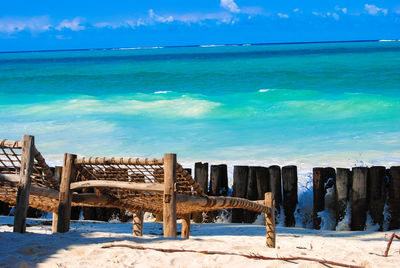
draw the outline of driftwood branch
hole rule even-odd
[[[293,261],[300,260],[317,262],[323,264],[335,265],[335,266],[355,268],[362,268],[362,266],[353,265],[336,262],[323,259],[310,258],[306,257],[268,257],[260,255],[254,254],[247,254],[233,253],[218,251],[203,251],[179,249],[174,249],[152,248],[139,246],[123,244],[112,244],[108,245],[103,245],[102,248],[124,247],[141,250],[152,250],[170,253],[179,252],[183,252],[198,253],[210,255],[229,255],[240,256],[245,257],[250,259],[269,260]]]
[[[396,238],[400,240],[400,236],[399,236],[394,233],[391,236],[386,248],[384,255],[384,257],[387,257],[389,252],[390,247],[394,238]]]

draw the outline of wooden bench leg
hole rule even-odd
[[[181,233],[181,237],[185,239],[188,239],[190,234],[190,214],[187,214],[182,217],[182,224]]]
[[[22,142],[23,142],[21,159],[20,178],[17,195],[13,231],[20,233],[26,233],[26,221],[27,211],[29,204],[29,199],[31,184],[31,174],[33,170],[34,160],[34,136],[24,135]]]
[[[176,237],[177,233],[177,227],[176,222],[177,218],[176,203],[176,194],[175,190],[176,174],[177,161],[176,154],[164,154],[164,186],[163,209],[163,227],[164,237]]]
[[[138,210],[133,213],[133,235],[136,236],[143,236],[143,226],[144,212]]]
[[[74,164],[75,158],[76,160],[76,155],[68,154],[64,154],[64,163],[62,171],[62,175],[60,187],[59,204],[58,209],[58,213],[57,227],[56,231],[60,233],[64,233],[69,231],[70,226],[71,210],[71,201],[72,197],[71,193],[70,188],[71,181],[75,178],[76,174],[76,169]]]
[[[58,218],[58,214],[54,212],[53,211],[52,218],[52,233],[56,233],[57,232]]]
[[[274,200],[273,195],[271,192],[267,192],[266,194],[265,192],[265,204],[269,209],[269,213],[265,214],[266,221],[266,225],[267,237],[266,245],[271,248],[275,248],[276,244],[276,228],[275,223]]]

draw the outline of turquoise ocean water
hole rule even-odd
[[[391,163],[400,161],[400,42],[364,42],[351,43],[225,46],[42,52],[0,54],[0,138],[19,139],[23,133],[35,135],[38,148],[50,159],[61,159],[65,151],[87,156],[106,156],[159,157],[165,152],[177,152],[179,159],[186,161],[264,161],[284,163]]]

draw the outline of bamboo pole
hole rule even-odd
[[[144,212],[140,210],[138,210],[133,213],[133,235],[136,236],[143,236],[143,226]]]
[[[87,164],[88,165],[163,165],[163,159],[159,159],[137,158],[117,158],[111,157],[113,158],[99,157],[91,157],[87,158],[83,157],[84,158],[78,158],[73,162],[77,165]]]
[[[274,198],[272,193],[271,192],[267,192],[266,194],[265,192],[265,206],[271,209],[269,209],[269,213],[265,213],[266,223],[267,238],[266,243],[267,247],[274,248],[275,248],[276,244],[276,232],[274,206]]]
[[[0,141],[0,148],[7,148],[18,149],[22,149],[23,145],[23,142],[21,141],[13,141],[2,139]]]
[[[17,195],[13,232],[26,233],[26,221],[27,211],[29,204],[29,198],[31,186],[31,174],[33,170],[34,160],[34,136],[24,135],[22,139],[22,149],[20,174],[20,179],[18,187],[18,191]]]
[[[58,213],[57,232],[61,233],[68,232],[70,227],[71,207],[72,196],[70,188],[71,181],[75,178],[76,174],[76,169],[74,163],[77,156],[72,154],[64,154],[64,161],[61,181],[60,188],[59,202],[58,209]]]
[[[190,234],[190,214],[187,214],[182,217],[181,237],[185,239],[188,239]]]
[[[246,199],[235,197],[231,197],[217,196],[219,197],[212,196],[204,197],[187,195],[181,194],[177,194],[177,202],[182,206],[189,207],[204,208],[204,210],[216,210],[234,208],[242,208],[244,209],[262,213],[269,213],[269,208],[266,207],[263,201],[261,205],[258,200],[252,201]]]
[[[86,180],[88,181],[83,181],[72,183],[71,182],[70,188],[71,190],[75,190],[85,188],[89,188],[93,187],[100,188],[116,188],[133,190],[137,191],[156,192],[162,192],[164,191],[164,187],[162,184],[158,183],[143,183],[129,182],[119,181],[99,180]]]
[[[163,227],[164,237],[176,237],[177,233],[176,218],[177,220],[176,199],[175,183],[176,181],[176,173],[177,161],[176,154],[164,154],[164,187],[163,210]]]

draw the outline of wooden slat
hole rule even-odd
[[[164,188],[163,184],[155,183],[143,183],[127,182],[119,181],[97,180],[89,180],[87,181],[83,181],[71,183],[70,188],[72,190],[76,190],[78,189],[94,187],[99,188],[116,188],[132,190],[138,191],[155,192],[163,192]]]

